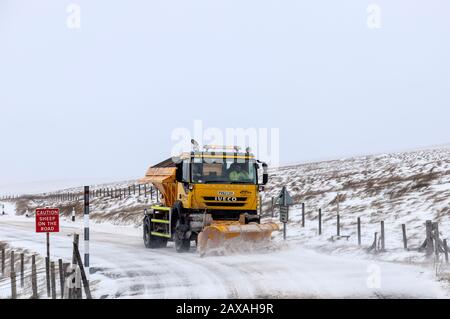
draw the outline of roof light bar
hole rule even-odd
[[[240,148],[239,146],[234,146],[216,145],[204,145],[204,148],[206,152],[210,150],[210,149],[215,150],[236,150],[234,151],[239,152]]]

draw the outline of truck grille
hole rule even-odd
[[[208,206],[215,207],[219,206],[224,207],[241,207],[245,205],[245,203],[233,202],[206,202],[204,203]]]
[[[206,196],[202,198],[206,201],[217,201],[216,198],[217,197],[210,196]],[[246,201],[247,199],[247,197],[236,197],[236,201]],[[220,202],[222,202],[221,200]]]
[[[211,196],[205,196],[204,198],[203,196],[204,202],[207,206],[216,207],[220,206],[225,207],[241,207],[245,205],[247,200],[247,197],[236,197],[236,200],[234,201],[217,200],[217,197]]]

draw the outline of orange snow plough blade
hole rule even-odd
[[[258,223],[242,224],[238,222],[214,222],[209,226],[205,227],[202,232],[198,236],[197,250],[202,257],[207,253],[229,248],[229,243],[239,246],[246,243],[258,243],[270,240],[273,231],[278,231],[279,229],[278,225],[274,223],[256,224]]]

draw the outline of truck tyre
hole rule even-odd
[[[151,235],[151,230],[150,221],[148,217],[145,217],[144,219],[143,232],[143,236],[145,247],[150,249],[163,248],[167,246],[167,239],[160,237]]]
[[[177,252],[179,253],[186,252],[190,250],[190,238],[186,239],[185,238],[186,231],[184,225],[181,224],[180,220],[178,220],[176,224],[176,227],[174,237],[175,247]]]
[[[174,239],[176,251],[179,253],[186,252],[190,250],[190,237],[186,238],[189,230],[189,226],[186,222],[185,217],[182,211],[181,203],[176,203],[173,209],[175,216],[177,216],[176,225],[175,223]]]

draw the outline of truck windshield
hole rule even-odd
[[[216,160],[212,159],[207,159],[195,158],[192,163],[192,183],[205,183],[228,184],[238,183],[247,184],[257,184],[257,174],[255,162],[253,159],[245,162],[237,162],[234,158],[226,159],[220,158]]]

